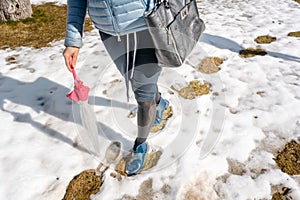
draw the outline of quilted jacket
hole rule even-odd
[[[115,36],[125,35],[126,34],[147,29],[147,27],[143,17],[144,12],[150,9],[153,5],[153,0],[68,0],[68,8],[67,21],[65,42],[65,46],[71,46],[82,47],[82,37],[84,20],[87,10],[95,27],[101,31]]]

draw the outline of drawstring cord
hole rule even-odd
[[[130,78],[129,75],[129,57],[130,49],[129,38],[129,34],[126,35],[126,43],[127,41],[126,50],[126,82],[126,88],[127,102],[129,102],[129,82],[133,77],[135,65],[136,58],[137,46],[137,36],[135,31],[134,34],[134,46],[133,59],[131,73]]]
[[[127,48],[126,55],[126,69],[127,79],[128,79],[129,65],[129,50],[130,52],[129,45],[130,45],[129,42],[129,34],[127,34],[126,37],[127,41],[126,39],[127,43],[126,48]]]
[[[126,56],[126,88],[127,102],[129,102],[129,75],[128,77],[129,69],[129,34],[127,34],[126,37],[126,43],[127,41],[126,49],[127,47]]]
[[[133,61],[131,73],[131,75],[130,79],[134,78],[133,77],[133,74],[135,66],[136,55],[137,47],[137,36],[135,31],[134,33],[134,48]]]

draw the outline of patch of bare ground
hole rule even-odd
[[[234,159],[227,158],[228,167],[228,171],[229,173],[242,176],[243,175],[247,172],[245,164],[238,161]]]
[[[292,32],[288,33],[288,36],[295,37],[300,37],[300,31],[296,31],[298,32]]]
[[[201,83],[200,82],[195,80],[196,81],[190,81],[188,85],[187,86],[180,89],[177,89],[173,86],[171,86],[171,89],[175,90],[180,96],[186,99],[193,99],[197,97],[198,96],[204,95],[209,93],[210,91],[211,84],[207,82]]]
[[[284,172],[290,175],[296,175],[300,174],[300,144],[299,144],[294,140],[292,140],[285,145],[284,149],[282,149],[274,159],[278,167]]]
[[[228,167],[228,173],[225,174],[217,178],[217,182],[214,186],[215,191],[220,199],[227,199],[226,192],[227,190],[226,185],[228,178],[233,175],[238,176],[247,176],[254,180],[262,175],[267,173],[279,167],[282,171],[291,175],[299,174],[300,166],[300,145],[296,142],[292,140],[290,142],[284,137],[282,133],[274,131],[267,130],[263,130],[266,137],[257,143],[256,148],[252,150],[248,158],[245,162],[241,162],[237,160],[230,158],[227,159]],[[283,184],[277,185],[275,186],[271,184],[271,190],[272,200],[285,200],[290,199],[289,193],[294,192],[294,189],[285,187]],[[296,182],[300,182],[298,175],[292,177]],[[266,159],[266,157],[272,158],[272,156],[277,157],[273,159],[274,161]],[[282,150],[282,145],[284,147]]]
[[[38,48],[49,46],[49,43],[65,38],[66,17],[67,11],[67,5],[62,5],[60,6],[53,3],[46,3],[39,5],[33,5],[32,7],[33,13],[31,17],[18,21],[14,21],[0,22],[0,49],[13,48],[21,46],[27,46],[31,47]],[[88,31],[93,29],[91,22],[87,17],[84,29]]]
[[[272,199],[270,200],[287,200],[292,199],[289,195],[289,194],[291,190],[290,188],[284,187],[281,185],[275,185],[277,186],[272,186],[271,191],[272,189]]]
[[[255,48],[246,48],[248,49],[244,49],[239,51],[239,55],[244,58],[247,58],[257,56],[257,55],[262,56],[266,55],[268,53],[264,50],[259,48],[253,49]]]
[[[92,170],[86,170],[77,175],[72,179],[67,188],[63,200],[89,200],[91,194],[95,194],[99,192],[100,188],[103,183],[102,177],[97,175],[96,176],[96,171],[91,169]]]
[[[201,61],[197,67],[197,70],[202,73],[209,74],[218,72],[221,68],[219,67],[224,61],[224,59],[217,57],[205,57],[205,58],[201,60]]]
[[[276,37],[274,37],[267,35],[263,35],[265,36],[258,36],[255,40],[256,43],[261,44],[266,44],[276,41]]]
[[[144,200],[163,199],[171,199],[167,196],[170,196],[170,193],[171,189],[169,185],[163,185],[159,190],[155,191],[153,188],[153,180],[154,179],[150,178],[146,180],[140,185],[138,193],[136,196],[131,196],[126,194],[122,196],[121,200]]]

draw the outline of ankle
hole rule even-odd
[[[155,99],[156,105],[158,105],[160,101],[161,97],[161,93],[159,92],[158,92]]]
[[[133,151],[136,151],[137,146],[138,146],[146,141],[146,138],[136,138],[135,143],[134,141]]]

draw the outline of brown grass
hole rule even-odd
[[[35,6],[35,5],[32,6],[33,12],[32,17],[17,21],[0,22],[0,49],[13,48],[21,46],[26,46],[38,48],[49,46],[49,43],[55,41],[63,39],[65,36],[65,29],[67,9],[66,5],[61,6],[55,5],[52,3],[46,3],[44,4]],[[89,19],[87,19],[85,25],[85,31],[89,31],[93,28]]]
[[[195,80],[196,81],[190,81],[188,85],[187,86],[182,88],[178,90],[172,85],[171,88],[172,89],[178,92],[178,94],[182,97],[186,99],[193,99],[197,97],[198,96],[204,95],[209,93],[210,92],[211,84],[207,82],[201,83],[199,81]]]
[[[288,36],[295,37],[300,37],[300,31],[295,31],[297,32],[292,32],[288,33]]]
[[[63,200],[89,200],[91,194],[95,194],[99,192],[100,188],[103,183],[102,177],[96,175],[96,174],[95,170],[86,170],[75,176],[69,184],[67,188],[66,192],[63,198]]]
[[[276,41],[276,37],[272,37],[268,35],[263,35],[265,36],[258,36],[255,40],[256,43],[261,44],[266,44]]]
[[[218,72],[221,68],[219,67],[224,61],[224,59],[217,57],[204,57],[206,58],[202,59],[200,63],[197,67],[198,71],[200,71],[202,73],[209,74]]]
[[[278,167],[284,172],[290,175],[299,175],[300,173],[300,144],[299,144],[295,141],[293,140],[291,141],[285,145],[284,149],[280,151],[276,157],[274,159]]]
[[[279,200],[292,199],[289,195],[289,194],[291,190],[290,188],[284,187],[280,189],[282,190],[280,191],[276,191],[278,192],[273,193],[272,198],[271,200]]]
[[[240,50],[239,55],[244,58],[247,58],[252,57],[257,55],[262,56],[266,55],[268,53],[264,50],[259,48],[256,49],[252,48],[246,48],[248,49]]]

